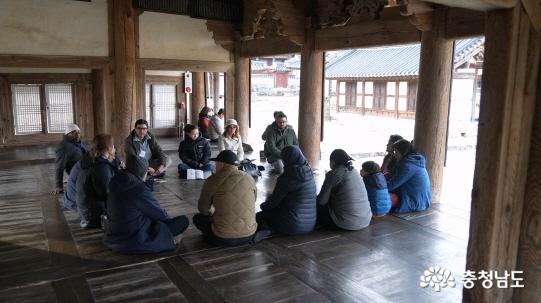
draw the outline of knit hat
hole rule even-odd
[[[403,140],[399,140],[394,143],[393,146],[401,155],[402,156],[404,156],[411,152],[411,144],[409,141],[402,139]]]
[[[216,158],[212,158],[209,160],[213,161],[220,162],[231,165],[238,166],[240,163],[236,154],[233,152],[229,150],[225,150],[220,152]]]
[[[338,165],[344,165],[348,163],[350,161],[355,160],[349,156],[344,150],[340,149],[335,149],[330,155],[330,160],[335,162]]]
[[[72,124],[68,124],[66,128],[65,133],[66,135],[74,131],[79,131],[80,133],[80,129],[76,124],[70,123]]]
[[[225,128],[227,128],[229,126],[233,125],[237,127],[238,129],[238,124],[236,120],[234,119],[227,119],[225,124]]]
[[[149,165],[148,161],[144,158],[132,154],[127,157],[126,162],[126,170],[141,178],[145,176],[145,175],[148,170]]]

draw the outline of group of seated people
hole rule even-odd
[[[214,172],[204,183],[198,203],[199,213],[193,217],[193,223],[208,241],[217,245],[230,246],[259,242],[274,231],[290,235],[306,234],[312,231],[317,223],[347,230],[358,230],[368,226],[373,216],[381,216],[391,212],[409,212],[426,210],[430,204],[430,185],[424,157],[414,150],[410,142],[397,135],[391,136],[382,168],[373,161],[363,162],[361,172],[354,169],[351,158],[343,149],[336,149],[330,155],[330,171],[326,173],[321,190],[317,195],[314,174],[298,145],[295,133],[282,112],[277,112],[273,123],[264,132],[265,154],[275,169],[281,171],[272,194],[260,205],[261,211],[255,212],[257,192],[254,178],[238,169],[243,155],[238,125],[234,119],[227,120],[223,134],[217,137],[221,151],[216,158],[211,158],[209,140],[202,137],[196,125],[185,126],[186,138],[179,144],[179,156],[182,161],[178,171],[190,168],[208,170],[213,169],[209,161],[215,162]],[[57,182],[56,193],[62,192],[63,170],[70,174],[62,204],[79,212],[82,228],[104,228],[104,243],[114,251],[127,254],[152,253],[174,249],[182,233],[190,225],[187,216],[170,217],[161,207],[153,193],[153,183],[146,179],[162,177],[170,161],[148,129],[148,123],[140,118],[125,142],[126,164],[117,158],[113,139],[108,133],[95,136],[90,151],[80,142],[80,130],[75,124],[68,126],[63,140],[57,149]]]

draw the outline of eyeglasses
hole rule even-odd
[[[149,128],[143,127],[137,127],[138,130],[146,130]]]

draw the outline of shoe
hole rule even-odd
[[[253,237],[250,243],[253,244],[257,243],[266,238],[270,236],[273,233],[269,230],[267,229],[257,230]]]

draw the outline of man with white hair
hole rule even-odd
[[[68,124],[62,141],[58,145],[56,149],[56,157],[55,162],[56,166],[55,179],[56,177],[55,188],[53,191],[54,194],[58,194],[63,192],[63,182],[64,170],[69,175],[73,167],[81,158],[83,154],[87,152],[87,150],[81,142],[81,135],[80,128],[75,124]]]

